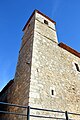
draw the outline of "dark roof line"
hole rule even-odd
[[[36,12],[40,14],[55,24],[57,23],[44,14],[37,10],[34,10],[34,11],[30,17],[26,24],[22,30],[23,31],[24,31],[26,27],[32,18],[35,13]]]
[[[14,79],[12,80],[10,80],[7,84],[2,90],[0,93],[0,96],[5,93],[6,90],[14,83]]]
[[[71,53],[80,58],[80,53],[75,50],[72,48],[61,42],[61,43],[58,44],[60,47],[66,50]]]

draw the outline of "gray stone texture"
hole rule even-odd
[[[80,58],[79,58],[66,50],[58,46],[58,42],[56,33],[55,24],[53,23],[48,19],[36,12],[35,13],[32,18],[29,22],[24,31],[24,35],[22,39],[22,42],[19,54],[18,62],[16,70],[16,72],[14,80],[14,84],[11,91],[11,97],[8,96],[8,102],[23,105],[29,105],[33,107],[43,108],[56,110],[67,111],[73,112],[80,113],[80,73],[76,68],[75,63],[77,63],[80,67]],[[35,114],[38,115],[43,114],[51,116],[52,114],[48,112],[44,113],[45,112],[35,111],[31,111],[31,114]],[[48,25],[44,23],[44,19],[48,21]],[[39,120],[39,118],[32,118],[31,116],[31,120],[35,119]],[[61,114],[60,117],[65,117],[64,114]],[[22,120],[22,118],[18,117],[17,119]],[[26,113],[26,109],[22,112]],[[54,93],[52,94],[52,89]],[[18,109],[15,111],[19,111]],[[25,120],[25,118],[23,118],[23,120]],[[56,116],[56,114],[53,115]],[[79,117],[78,120],[80,119]]]

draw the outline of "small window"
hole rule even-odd
[[[75,65],[78,72],[80,72],[80,69],[78,64],[76,62]]]
[[[48,25],[48,21],[44,20],[44,22],[47,26]]]
[[[50,93],[51,97],[55,97],[56,95],[55,86],[51,86],[53,87],[50,87]]]
[[[51,94],[54,95],[54,90],[51,90]]]

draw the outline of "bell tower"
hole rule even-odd
[[[14,80],[16,84],[15,90],[14,93],[17,94],[18,98],[18,102],[20,98],[20,103],[17,104],[21,104],[23,103],[25,105],[29,105],[27,104],[33,105],[30,103],[35,101],[33,100],[36,99],[36,100],[40,98],[39,92],[37,91],[43,89],[40,87],[43,86],[44,81],[39,79],[41,79],[43,79],[44,73],[43,73],[42,78],[41,77],[41,71],[43,72],[43,64],[45,59],[46,62],[46,55],[48,50],[48,46],[53,46],[53,42],[54,44],[58,44],[56,33],[55,25],[56,23],[48,17],[37,10],[35,10],[24,27],[23,30],[24,34],[22,40],[21,49],[20,47],[18,62],[16,70],[16,72]],[[42,85],[37,83],[39,82],[43,82]],[[37,89],[38,87],[38,90]],[[37,92],[34,92],[35,91]]]
[[[62,43],[58,44],[55,25],[56,25],[55,21],[52,20],[48,17],[42,13],[37,10],[35,10],[24,27],[23,30],[24,34],[22,38],[22,42],[21,47],[19,53],[18,61],[16,69],[16,71],[13,84],[8,88],[7,89],[7,102],[31,107],[48,109],[62,111],[68,111],[76,113],[80,113],[80,53],[79,53],[68,46]],[[37,115],[40,115],[40,111],[31,111],[31,115],[33,112]],[[30,117],[30,120],[39,120],[41,119]],[[26,113],[26,109],[21,112]],[[45,114],[50,116],[50,112]],[[15,110],[19,111],[18,108],[13,110],[15,111]],[[17,119],[14,120],[22,120],[22,117],[21,119]],[[61,117],[65,115],[61,114]],[[11,85],[10,83],[8,86]],[[46,119],[49,120],[51,119]]]

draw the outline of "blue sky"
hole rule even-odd
[[[30,16],[34,9],[38,9],[39,10],[48,16],[55,21],[56,21],[56,26],[58,38],[58,41],[66,44],[73,48],[79,52],[80,52],[80,0],[33,0],[35,1],[31,0],[0,0],[0,90],[5,86],[8,81],[14,78],[16,67],[18,56],[19,49],[21,44],[21,39],[23,35],[22,29]]]

